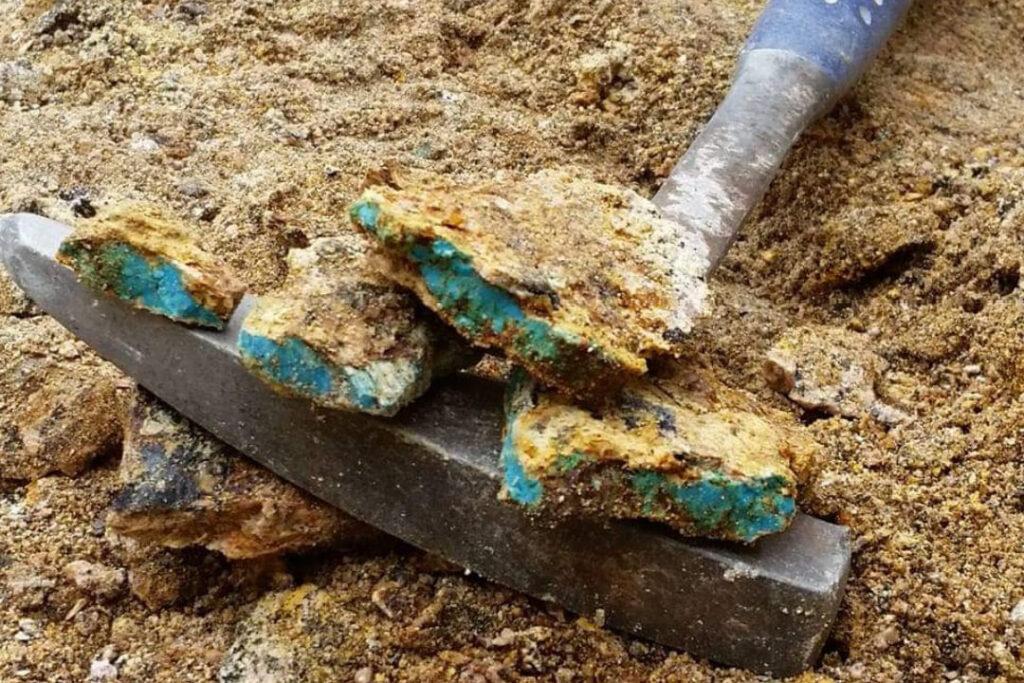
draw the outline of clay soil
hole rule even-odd
[[[126,198],[157,202],[199,225],[205,245],[227,257],[255,292],[281,283],[287,249],[347,228],[344,210],[368,170],[389,161],[467,178],[567,164],[650,194],[723,95],[735,56],[762,3],[754,0],[318,0],[292,1],[0,0],[0,212],[30,209],[65,221]],[[804,509],[850,526],[856,542],[853,572],[837,626],[818,668],[803,680],[1024,681],[1024,624],[1010,619],[1024,592],[1024,301],[1019,282],[1024,229],[1024,4],[1019,0],[922,0],[864,81],[802,140],[713,283],[716,311],[696,335],[723,378],[787,410],[798,410],[768,389],[760,370],[764,354],[785,328],[811,322],[868,334],[889,365],[877,388],[881,397],[914,417],[888,429],[871,419],[801,414],[827,458]],[[178,590],[174,607],[150,608],[129,593],[109,602],[81,601],[60,570],[77,558],[130,566],[127,550],[104,535],[103,513],[116,487],[117,445],[79,476],[6,482],[0,497],[0,681],[81,681],[104,650],[128,681],[205,681],[215,679],[225,652],[265,584],[246,569],[199,552],[163,562],[156,580]],[[342,592],[347,630],[333,680],[750,681],[756,677],[607,632],[586,620],[444,567],[414,550],[397,548],[289,559],[269,583],[310,581]],[[46,328],[54,363],[72,370],[84,353],[0,281],[4,362],[12,362],[23,330]],[[38,387],[8,382],[1,405],[15,405]],[[186,580],[199,566],[203,581]]]

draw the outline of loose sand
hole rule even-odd
[[[0,0],[0,210],[36,210],[67,221],[98,206],[131,199],[160,203],[199,224],[205,246],[227,257],[253,290],[264,291],[282,281],[287,248],[346,229],[345,211],[367,170],[387,160],[472,179],[502,168],[524,172],[569,163],[650,195],[724,92],[733,60],[761,4],[752,0],[370,0],[242,1]],[[853,573],[837,627],[814,680],[1023,680],[1024,625],[1009,618],[1024,593],[1024,305],[1018,280],[1024,233],[1024,4],[1017,0],[922,0],[863,84],[805,136],[711,286],[717,313],[696,332],[725,381],[751,390],[786,410],[798,409],[769,389],[761,373],[762,357],[785,329],[802,324],[832,325],[867,334],[889,366],[876,387],[880,398],[915,418],[887,429],[873,419],[804,415],[828,459],[805,508],[850,526],[857,542]],[[82,606],[62,567],[75,559],[129,565],[126,548],[103,538],[102,514],[116,487],[116,451],[77,479],[58,476],[0,487],[0,680],[81,681],[106,647],[126,681],[204,681],[212,678],[261,587],[244,569],[198,553],[163,565],[184,576],[197,564],[204,573],[179,606],[151,611],[133,597]],[[381,680],[568,680],[745,681],[754,677],[596,629],[593,623],[443,567],[410,549],[290,561],[291,575],[340,591],[337,681],[371,670]],[[0,327],[16,330],[44,322],[0,280]],[[4,374],[0,388],[10,406],[36,387]],[[54,341],[50,351],[64,364],[80,363]]]

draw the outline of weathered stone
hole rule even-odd
[[[82,472],[94,458],[116,445],[120,438],[122,408],[117,388],[120,377],[115,369],[95,356],[51,319],[42,316],[28,319],[8,318],[0,320],[0,479],[33,480],[53,472],[74,476]]]
[[[367,190],[351,209],[352,220],[376,238],[389,254],[389,276],[411,289],[439,315],[477,345],[503,350],[540,380],[586,399],[612,392],[628,378],[647,371],[646,357],[673,352],[703,308],[706,289],[702,278],[708,265],[703,244],[683,245],[678,227],[662,218],[657,208],[634,192],[577,178],[568,171],[542,171],[522,180],[501,179],[464,188],[441,177],[423,174],[389,175]]]
[[[56,585],[56,581],[39,573],[37,569],[27,564],[15,564],[3,569],[6,578],[5,583],[9,599],[19,608],[25,610],[34,610],[43,607]]]
[[[1017,603],[1011,611],[1009,617],[1009,622],[1016,624],[1020,624],[1024,623],[1024,598]]]
[[[183,604],[195,598],[209,587],[211,576],[223,570],[214,554],[198,549],[190,549],[179,552],[150,548],[132,550],[128,575],[129,587],[132,594],[151,610],[157,610]]]
[[[112,646],[108,646],[91,661],[89,673],[89,681],[98,681],[113,680],[118,678],[119,672],[115,662],[117,652]]]
[[[285,392],[300,395],[328,407],[390,416],[423,393],[435,375],[449,371],[455,365],[471,363],[475,358],[456,335],[444,331],[439,323],[428,320],[429,312],[418,309],[413,297],[382,277],[366,255],[367,242],[356,234],[316,240],[306,249],[292,250],[289,255],[289,275],[282,289],[261,298],[256,308],[247,316],[238,342],[244,363],[273,386]]]
[[[95,220],[81,222],[75,232],[62,243],[57,259],[77,272],[83,283],[96,290],[110,293],[138,307],[180,322],[219,329],[224,327],[244,293],[244,285],[235,276],[224,261],[200,249],[186,227],[173,221],[156,208],[144,205],[125,205],[111,210]]]
[[[22,291],[13,282],[5,270],[0,269],[0,316],[12,316],[25,317],[38,314],[38,310]]]
[[[77,560],[68,564],[64,571],[67,578],[72,581],[79,591],[103,600],[111,600],[117,597],[123,590],[126,579],[126,573],[124,569],[110,567],[81,560]]]
[[[840,328],[814,325],[790,329],[782,336],[768,353],[764,367],[766,377],[770,385],[804,408],[852,418],[869,415],[885,424],[896,424],[908,420],[909,416],[900,410],[884,403],[876,396],[875,385],[888,367],[886,360],[871,350],[869,337]]]
[[[504,494],[526,507],[562,514],[587,514],[662,521],[684,534],[750,542],[761,536],[786,529],[795,514],[798,488],[811,476],[818,448],[790,415],[758,405],[751,395],[722,385],[709,370],[691,361],[664,367],[650,377],[627,384],[618,400],[597,414],[543,389],[520,373],[510,387],[505,440],[501,456],[505,479]]]
[[[612,85],[618,79],[626,79],[632,49],[625,43],[613,43],[604,49],[588,53],[578,59],[574,68],[577,84],[570,101],[580,105],[593,105],[604,99]]]
[[[320,618],[326,602],[330,601],[330,595],[311,584],[305,584],[292,590],[271,594],[260,600],[238,630],[236,638],[226,656],[219,672],[219,682],[224,683],[257,683],[263,681],[274,681],[278,683],[299,683],[310,680],[307,659],[316,659],[316,639],[318,626],[327,626]],[[345,624],[334,624],[333,628],[340,628],[343,636]]]
[[[364,541],[378,533],[304,493],[213,438],[151,396],[141,391],[132,408],[120,471],[124,484],[107,517],[108,530],[144,544],[175,548],[203,546],[233,559],[258,557],[336,543]]]

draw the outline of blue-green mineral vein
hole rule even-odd
[[[291,337],[278,341],[242,330],[238,344],[241,355],[270,381],[313,399],[324,399],[338,395],[347,404],[359,409],[371,412],[390,410],[396,406],[382,405],[376,381],[369,371],[352,366],[333,366],[322,359],[314,349],[300,339]]]
[[[223,322],[218,315],[198,302],[185,286],[181,271],[175,265],[163,258],[147,258],[132,247],[124,243],[107,244],[91,251],[73,242],[61,244],[60,252],[74,261],[76,271],[83,282],[94,289],[111,291],[119,298],[134,302],[151,311],[179,321],[217,328],[223,328]]]
[[[644,512],[650,515],[658,498],[665,495],[671,502],[681,506],[699,530],[710,531],[717,529],[727,530],[743,541],[751,541],[763,535],[782,531],[795,513],[795,501],[783,491],[787,483],[781,475],[744,480],[733,480],[719,473],[705,473],[695,481],[675,482],[659,472],[645,470],[632,473],[631,486],[644,500]]]
[[[438,238],[423,241],[410,237],[400,241],[394,232],[380,223],[380,208],[371,201],[360,201],[352,206],[351,215],[354,221],[389,246],[401,248],[408,259],[417,267],[425,287],[457,328],[472,339],[484,334],[511,335],[514,349],[524,357],[539,362],[554,363],[570,352],[585,346],[586,342],[576,335],[554,328],[547,322],[527,315],[512,295],[482,278],[473,266],[471,258],[457,249],[451,242]]]

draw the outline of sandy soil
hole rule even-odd
[[[572,162],[600,177],[650,194],[722,95],[735,56],[761,2],[682,0],[372,0],[244,1],[0,0],[0,210],[36,210],[64,220],[125,198],[158,202],[199,224],[205,244],[228,257],[254,291],[264,291],[282,281],[286,249],[344,229],[344,209],[367,170],[387,160],[469,178]],[[825,324],[867,334],[888,366],[877,387],[880,397],[915,418],[888,428],[872,419],[803,415],[829,457],[806,508],[850,526],[856,538],[854,571],[836,630],[814,680],[1024,680],[1024,625],[1009,617],[1024,595],[1024,312],[1019,276],[1024,227],[1024,5],[1018,0],[923,0],[862,84],[802,141],[713,284],[717,312],[696,335],[726,380],[796,411],[768,388],[760,370],[764,353],[784,330],[798,324]],[[121,680],[210,681],[260,590],[259,580],[234,591],[246,571],[201,552],[159,563],[183,588],[178,607],[151,610],[129,594],[105,603],[78,595],[61,570],[79,558],[125,567],[133,562],[127,549],[103,536],[103,512],[116,487],[116,451],[76,479],[54,476],[0,487],[0,680],[83,681],[96,657],[115,660]],[[754,677],[605,632],[592,623],[450,570],[411,550],[289,560],[292,582],[313,581],[341,594],[348,637],[338,640],[337,680],[655,680],[746,681]],[[0,280],[0,328],[47,325]],[[445,616],[427,635],[408,635],[425,616]],[[11,404],[33,387],[0,382]],[[202,585],[180,578],[202,570]]]

